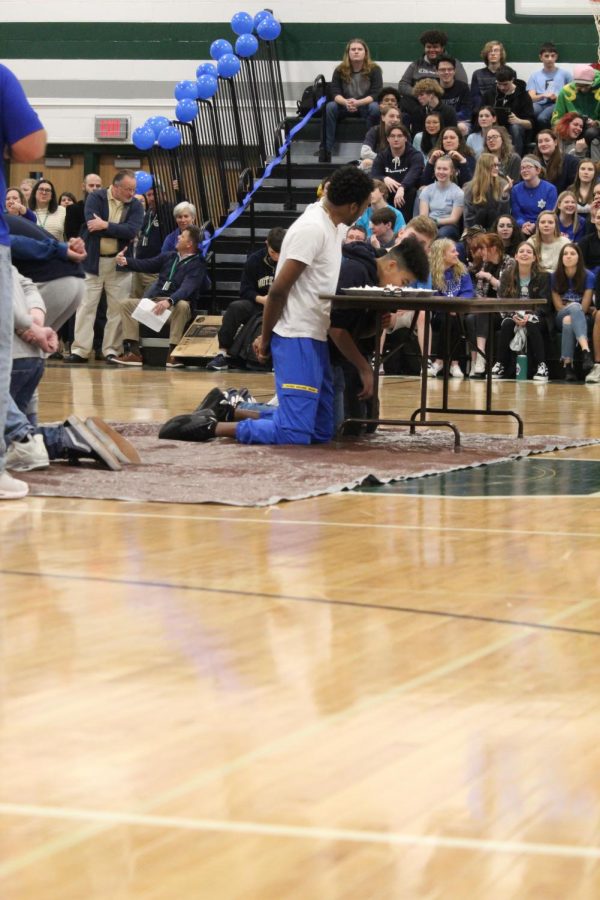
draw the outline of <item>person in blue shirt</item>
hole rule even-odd
[[[43,156],[46,144],[46,134],[39,118],[29,103],[17,78],[7,67],[0,65],[0,155],[18,163],[32,162]],[[12,273],[8,230],[4,214],[0,211],[0,499],[18,499],[28,494],[27,484],[9,475],[5,470],[5,451],[4,434],[9,395],[12,361],[13,312],[12,301]],[[6,189],[4,166],[0,166],[0,197],[5,197]]]
[[[532,74],[529,78],[527,84],[527,89],[532,100],[535,119],[540,127],[549,126],[555,106],[558,93],[564,86],[572,81],[572,75],[570,71],[557,67],[558,53],[556,46],[551,42],[545,42],[540,46],[539,58],[542,63],[542,69]]]
[[[371,219],[374,212],[381,209],[388,208],[395,214],[395,223],[393,227],[394,234],[397,234],[406,224],[404,216],[399,210],[387,203],[390,192],[382,179],[373,179],[373,190],[371,193],[369,205],[361,217],[357,220],[356,225],[365,229],[367,237],[371,237],[373,233],[371,225]]]
[[[542,167],[540,160],[533,156],[528,155],[522,158],[520,170],[522,181],[513,186],[511,193],[511,202],[512,214],[520,227],[523,234],[528,237],[534,233],[537,219],[540,213],[547,209],[551,210],[555,209],[558,195],[557,188],[552,184],[540,178]]]
[[[593,369],[594,361],[588,344],[586,316],[591,307],[594,285],[594,276],[585,266],[582,252],[579,246],[569,242],[561,251],[557,267],[551,278],[552,301],[556,313],[555,322],[558,331],[562,332],[561,347],[561,360],[565,369],[565,380],[576,381],[577,377],[572,366],[576,342],[581,347],[583,372],[586,376]]]
[[[475,296],[474,286],[465,266],[460,260],[455,242],[448,238],[440,238],[432,244],[430,256],[432,287],[437,293],[449,297],[460,297],[471,298]],[[451,333],[450,344],[451,350],[456,349],[461,337],[457,315],[441,313],[433,322],[439,327],[439,345],[438,356],[429,366],[429,377],[436,377],[443,367],[443,359],[439,351],[446,346],[446,334],[448,327]],[[457,358],[452,358],[450,364],[450,374],[453,378],[462,379],[464,375]]]

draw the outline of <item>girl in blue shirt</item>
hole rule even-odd
[[[573,191],[565,190],[558,197],[555,213],[557,217],[560,234],[569,238],[570,242],[577,243],[583,238],[585,230],[585,219],[579,216],[577,209],[577,200]]]
[[[562,332],[561,349],[561,359],[565,368],[565,380],[570,381],[578,380],[572,366],[576,342],[581,346],[584,376],[590,372],[594,364],[588,341],[586,316],[591,306],[594,283],[594,276],[585,267],[582,253],[577,244],[569,243],[561,251],[557,267],[551,278],[552,301],[556,312],[555,322],[558,331]]]
[[[455,242],[447,238],[441,238],[432,243],[430,253],[430,265],[432,288],[439,294],[449,297],[462,297],[471,298],[475,296],[472,280],[464,264],[460,262]],[[440,330],[438,344],[440,349],[446,346],[447,329],[450,328],[450,347],[455,350],[461,338],[458,316],[454,314],[437,314],[434,322]],[[443,359],[439,352],[437,358],[429,364],[429,376],[434,377],[443,369]],[[450,365],[450,375],[455,378],[465,378],[457,358],[452,358]]]

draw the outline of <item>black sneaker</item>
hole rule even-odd
[[[229,366],[229,360],[227,356],[223,353],[219,353],[207,364],[206,369],[214,371],[224,371],[228,370]]]
[[[89,458],[94,459],[110,470],[117,471],[121,470],[121,464],[107,442],[100,436],[92,432],[84,422],[75,415],[70,415],[64,424],[64,437],[65,441],[63,455],[72,464],[77,464],[81,458]]]
[[[584,376],[588,374],[594,367],[594,361],[592,353],[588,350],[582,350],[582,369]]]
[[[162,426],[159,432],[159,439],[201,442],[211,440],[216,436],[215,432],[218,422],[212,411],[208,410],[177,416],[171,419]]]
[[[565,382],[577,382],[577,377],[571,364],[565,365]]]
[[[224,401],[227,402],[227,393],[218,388],[212,388],[194,410],[194,412],[198,412],[202,410],[213,410],[216,416],[216,411]]]
[[[63,362],[66,364],[88,364],[88,359],[82,357],[75,353],[71,353],[63,358]]]
[[[331,163],[331,152],[323,148],[319,149],[318,161],[324,163]]]

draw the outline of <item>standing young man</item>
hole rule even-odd
[[[281,444],[306,444],[329,441],[334,433],[333,389],[327,339],[330,322],[330,301],[321,299],[321,295],[335,293],[341,264],[341,248],[344,232],[339,226],[352,224],[365,209],[372,190],[372,180],[364,173],[351,165],[334,171],[325,195],[319,203],[311,205],[289,229],[283,243],[275,278],[265,303],[262,334],[256,341],[257,356],[262,360],[272,355],[279,406],[272,416],[246,418],[237,422],[218,422],[213,412],[206,410],[174,418],[161,429],[160,438],[202,441],[218,436],[234,437],[242,443]]]

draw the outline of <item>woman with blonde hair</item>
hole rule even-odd
[[[365,41],[359,38],[354,38],[347,43],[341,64],[334,70],[331,85],[332,100],[326,104],[323,125],[323,136],[319,154],[319,162],[330,162],[336,133],[338,119],[348,116],[364,118],[369,126],[376,124],[379,120],[379,106],[375,99],[383,87],[381,68],[371,58],[369,48]]]
[[[482,225],[486,230],[491,228],[495,220],[501,215],[509,212],[510,206],[510,189],[508,180],[500,175],[500,166],[498,157],[483,151],[476,163],[473,179],[464,185],[464,226]]]
[[[520,180],[520,175],[521,157],[515,152],[509,132],[503,126],[493,125],[487,131],[484,141],[484,150],[498,157],[500,165],[500,174],[512,183],[515,183]]]
[[[560,235],[558,220],[553,210],[546,210],[537,217],[535,230],[527,242],[533,246],[539,261],[540,270],[547,272],[553,272],[556,268],[562,248],[571,241],[567,238]]]
[[[561,193],[557,199],[555,214],[557,218],[560,233],[572,242],[577,243],[583,238],[585,229],[585,220],[578,215],[577,208],[577,200],[573,191],[567,190]]]
[[[465,266],[460,260],[455,242],[448,238],[440,238],[432,243],[430,251],[430,267],[432,286],[436,293],[449,297],[459,297],[472,298],[474,294],[473,284]],[[451,353],[460,341],[461,335],[458,317],[454,314],[439,313],[434,316],[434,329],[439,330],[438,343],[439,351],[436,359],[429,363],[428,371],[429,377],[436,377],[443,367],[442,355],[446,346],[448,330],[450,328],[450,347]],[[457,358],[452,358],[450,362],[450,375],[455,378],[464,378]]]

